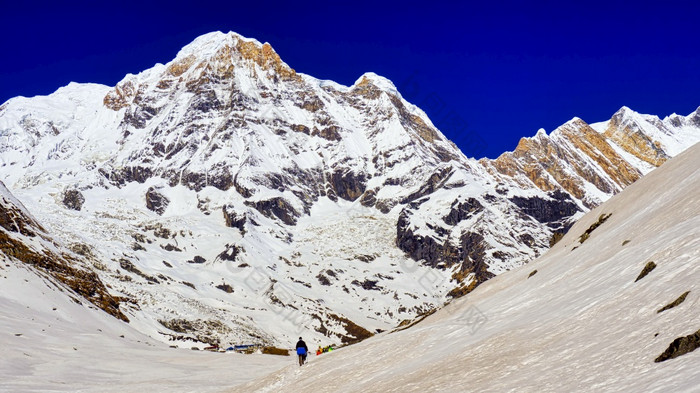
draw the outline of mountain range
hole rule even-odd
[[[296,72],[268,45],[233,33],[204,34],[182,49],[172,61],[126,77],[115,86],[72,83],[48,96],[13,98],[0,106],[0,175],[2,179],[2,249],[6,259],[23,262],[36,271],[149,336],[181,346],[254,342],[286,346],[302,333],[321,343],[350,344],[387,330],[408,326],[495,276],[534,260],[557,242],[581,216],[700,140],[700,108],[687,116],[672,115],[662,119],[622,108],[607,121],[589,124],[576,117],[548,134],[542,129],[496,159],[469,159],[435,127],[423,110],[405,100],[391,81],[369,72],[349,87]]]

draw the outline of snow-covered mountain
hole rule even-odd
[[[697,199],[700,186],[700,145],[695,145],[581,218],[550,251],[527,266],[499,275],[410,328],[373,337],[356,345],[311,358],[303,368],[291,364],[278,372],[232,390],[243,392],[297,392],[322,387],[333,392],[397,391],[406,392],[501,392],[505,391],[540,392],[602,391],[609,392],[697,392],[700,386],[700,315],[697,311],[700,300],[700,204]]]
[[[253,341],[285,345],[308,330],[320,341],[350,343],[407,322],[471,290],[483,281],[538,257],[579,217],[668,159],[700,140],[700,112],[661,119],[622,108],[610,121],[589,125],[576,118],[553,131],[522,140],[517,149],[494,160],[466,158],[432,123],[423,111],[404,100],[391,81],[368,72],[349,87],[297,73],[280,59],[271,46],[234,34],[217,32],[198,37],[170,62],[124,78],[116,87],[73,83],[46,97],[14,98],[0,106],[0,177],[55,238],[78,253],[124,305],[120,310],[142,332],[165,340],[237,343]]]

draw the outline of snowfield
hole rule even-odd
[[[337,392],[407,392],[447,391],[502,392],[581,391],[700,392],[700,350],[660,363],[653,362],[675,338],[692,334],[700,328],[700,208],[698,193],[700,186],[700,144],[695,146],[668,162],[582,218],[550,252],[528,265],[496,277],[407,330],[379,335],[355,345],[313,358],[307,366],[301,368],[291,365],[266,377],[237,388],[232,392],[297,392],[318,389]],[[582,245],[578,237],[599,219],[601,214],[612,214]],[[656,311],[689,290],[685,302],[660,314]],[[635,280],[649,260],[658,266],[640,281]]]

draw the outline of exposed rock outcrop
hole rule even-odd
[[[664,352],[654,360],[658,363],[681,356],[691,352],[700,347],[700,329],[694,333],[683,337],[679,337],[674,340]]]
[[[450,212],[442,220],[447,224],[453,226],[466,219],[483,210],[482,204],[476,198],[469,198],[465,201],[460,201],[456,199],[451,206]]]
[[[547,193],[551,199],[547,199],[539,197],[526,197],[514,196],[509,199],[516,205],[526,214],[532,217],[542,223],[547,224],[550,228],[557,229],[564,227],[568,230],[568,226],[566,220],[581,210],[568,194],[558,190]]]
[[[447,182],[454,172],[453,167],[446,167],[436,170],[419,189],[409,195],[400,202],[403,203],[409,203],[415,200],[431,194],[441,187]]]
[[[638,276],[635,280],[635,282],[636,282],[642,279],[647,276],[650,272],[654,270],[657,266],[653,261],[649,261],[644,267]]]
[[[241,231],[245,231],[245,226],[247,222],[247,215],[241,212],[237,212],[233,206],[229,205],[225,205],[222,209],[223,214],[225,223],[227,227],[237,228]]]
[[[366,175],[361,173],[357,174],[349,170],[340,170],[332,173],[330,177],[330,181],[332,188],[337,196],[348,201],[354,201],[364,193],[366,189]]]
[[[276,197],[268,200],[256,201],[246,201],[245,204],[254,208],[266,217],[271,218],[276,217],[284,223],[288,225],[296,225],[297,219],[300,215],[288,201],[280,197]]]
[[[216,258],[225,261],[235,261],[237,256],[241,251],[241,250],[238,246],[232,245],[228,245],[227,243],[226,249],[220,253]]]
[[[160,192],[157,188],[151,187],[147,190],[145,197],[146,199],[146,207],[150,210],[155,212],[160,215],[164,213],[170,201],[167,197]]]
[[[423,261],[432,266],[436,266],[445,259],[445,247],[437,242],[433,237],[426,237],[414,233],[414,228],[412,228],[408,212],[405,208],[400,215],[397,224],[397,238],[396,243],[398,248],[407,253],[413,259],[417,261]]]
[[[73,210],[80,211],[85,201],[83,194],[79,190],[75,189],[69,189],[64,192],[62,201],[64,205],[68,208]]]

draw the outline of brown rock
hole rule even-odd
[[[80,211],[85,201],[83,194],[79,190],[75,189],[67,189],[63,194],[63,204],[68,208],[73,210]]]

